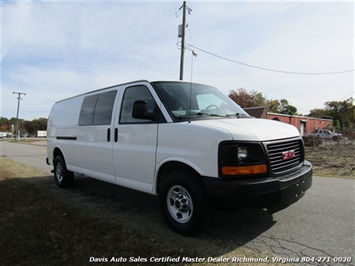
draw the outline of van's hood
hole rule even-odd
[[[229,132],[234,140],[262,141],[266,141],[270,140],[281,139],[300,136],[300,134],[296,127],[291,125],[276,121],[265,119],[243,118],[228,118],[224,119],[217,119],[194,121],[192,123],[200,124],[202,126],[206,126],[216,128],[223,129]]]

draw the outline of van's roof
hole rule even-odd
[[[56,102],[57,103],[64,101],[81,96],[97,92],[113,88],[119,86],[125,85],[127,84],[131,84],[139,82],[146,82],[151,83],[147,80],[137,80],[135,81],[134,81],[118,84],[107,87],[102,88],[86,92],[63,99]]]
[[[141,79],[143,80],[137,80],[123,83],[109,86],[107,87],[102,88],[86,92],[63,99],[56,102],[57,103],[64,101],[81,96],[86,95],[93,93],[98,92],[109,89],[119,86],[141,82],[153,83],[160,82],[171,82],[186,83],[190,83],[192,82],[177,80],[156,80],[152,81]]]

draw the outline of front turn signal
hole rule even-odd
[[[267,172],[267,165],[265,164],[261,164],[259,165],[239,166],[222,166],[222,171],[221,171],[223,175],[246,175],[259,174],[263,174]]]

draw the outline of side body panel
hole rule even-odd
[[[53,153],[55,148],[59,148],[63,152],[65,159],[69,162],[71,162],[73,158],[73,147],[76,142],[76,138],[78,134],[78,120],[81,106],[84,96],[78,96],[73,98],[55,103],[50,113],[48,121],[47,130],[47,151],[48,161],[52,164],[55,158]]]
[[[67,164],[69,170],[109,182],[114,183],[115,181],[115,175],[112,163],[113,132],[113,127],[115,118],[112,115],[111,119],[111,123],[107,125],[98,125],[78,126],[77,140],[73,143],[70,160]],[[106,92],[118,90],[113,108],[115,110],[117,103],[117,99],[120,95],[120,91],[119,88],[113,88],[111,89],[104,92]]]
[[[117,100],[120,96],[120,91],[119,87],[104,90],[82,95],[58,102],[52,108],[48,124],[47,151],[49,162],[53,162],[54,158],[53,153],[56,147],[62,152],[67,165],[68,170],[113,183],[115,182],[115,175],[112,162],[113,128],[115,118],[112,114],[111,123],[106,125],[93,125],[79,126],[80,111],[85,97],[111,91],[118,91],[114,102],[113,111],[117,104]]]

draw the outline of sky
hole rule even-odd
[[[57,101],[89,91],[136,80],[179,80],[181,40],[178,36],[178,25],[182,23],[182,1],[64,1],[1,1],[1,75],[0,116],[9,118],[16,117],[18,95],[12,92],[22,92],[27,94],[21,96],[19,117],[29,120],[48,116],[53,104]],[[354,97],[355,78],[355,1],[338,2],[322,1],[260,1],[187,1],[187,5],[192,11],[186,16],[186,20],[184,80],[212,85],[227,95],[232,90],[243,89],[260,92],[268,99],[287,99],[289,103],[297,107],[299,113],[306,115],[314,108],[324,108],[327,101],[339,101]],[[198,54],[193,58],[192,50]]]

